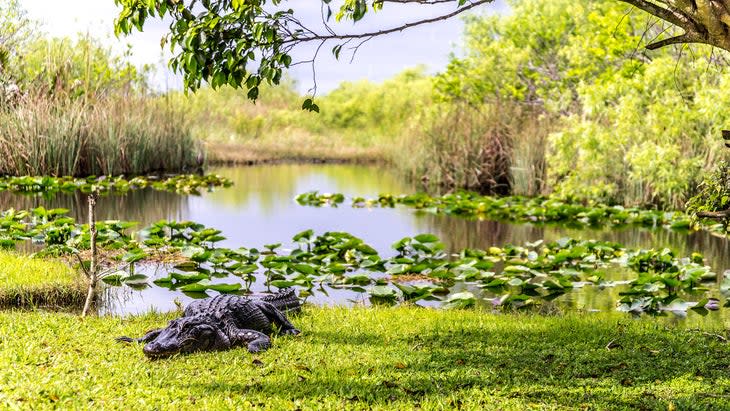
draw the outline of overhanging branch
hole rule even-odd
[[[284,40],[283,44],[294,43],[303,43],[313,41],[344,40],[371,38],[402,31],[414,27],[452,18],[473,8],[485,4],[493,2],[495,0],[476,0],[450,13],[430,18],[408,23],[392,28],[369,32],[349,34],[336,34],[328,32],[328,34],[322,34],[300,37],[292,37]],[[409,1],[399,1],[399,3],[421,3],[421,1]],[[431,4],[435,2],[422,2]]]
[[[693,25],[692,21],[686,16],[677,10],[673,10],[645,0],[618,0],[632,5],[648,13],[653,15],[687,30],[687,25]]]

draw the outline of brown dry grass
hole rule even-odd
[[[306,141],[276,141],[261,143],[256,141],[250,142],[238,142],[230,143],[211,141],[206,143],[207,160],[209,164],[226,164],[245,165],[282,162],[371,163],[383,161],[384,156],[379,148],[363,148],[343,146],[320,146]]]

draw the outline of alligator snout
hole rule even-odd
[[[152,359],[156,359],[168,357],[180,351],[179,347],[170,345],[169,347],[164,344],[157,343],[153,341],[147,344],[143,348],[143,353],[148,357]]]

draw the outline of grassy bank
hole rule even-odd
[[[282,138],[273,138],[255,142],[237,141],[229,142],[209,141],[205,143],[205,149],[207,156],[207,163],[211,165],[247,165],[290,162],[295,163],[369,163],[382,162],[385,156],[380,148],[366,148],[341,142],[336,139],[330,139],[319,136],[306,135],[290,136]]]
[[[269,409],[578,409],[719,409],[730,405],[730,380],[727,376],[727,345],[715,336],[699,331],[668,329],[653,320],[637,321],[610,314],[575,315],[550,317],[488,314],[472,311],[439,311],[415,308],[375,309],[309,308],[293,322],[304,331],[300,338],[278,337],[270,351],[254,356],[241,349],[215,353],[200,353],[153,362],[144,357],[139,346],[114,342],[116,335],[140,335],[146,330],[163,324],[170,316],[151,315],[128,318],[81,318],[67,314],[0,312],[0,404],[5,408],[16,408],[193,409],[250,408]]]
[[[302,98],[292,81],[286,81],[278,87],[266,87],[255,104],[247,100],[245,91],[223,88],[218,90],[202,89],[193,95],[171,94],[171,101],[189,113],[194,136],[207,142],[209,163],[247,164],[264,162],[291,161],[371,162],[395,160],[394,154],[401,149],[400,135],[417,121],[417,115],[431,99],[431,79],[425,75],[422,68],[408,70],[380,84],[363,81],[342,83],[337,89],[317,98],[320,114],[301,110]]]
[[[50,307],[55,308],[78,307],[84,304],[85,291],[79,274],[65,264],[59,261],[31,258],[13,253],[2,251],[0,255],[0,307]]]

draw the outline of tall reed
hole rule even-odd
[[[41,92],[28,92],[14,103],[0,109],[0,175],[97,175],[142,174],[154,172],[172,172],[192,170],[200,153],[201,147],[191,135],[189,124],[183,113],[161,99],[139,93],[127,94],[117,92],[92,98],[60,98]]]
[[[466,188],[492,194],[515,194],[536,195],[544,190],[546,136],[549,132],[551,120],[532,109],[515,103],[496,102],[478,107],[462,104],[442,104],[434,107],[433,111],[412,127],[395,151],[393,157],[394,163],[410,176],[421,179],[424,183],[449,189]]]

